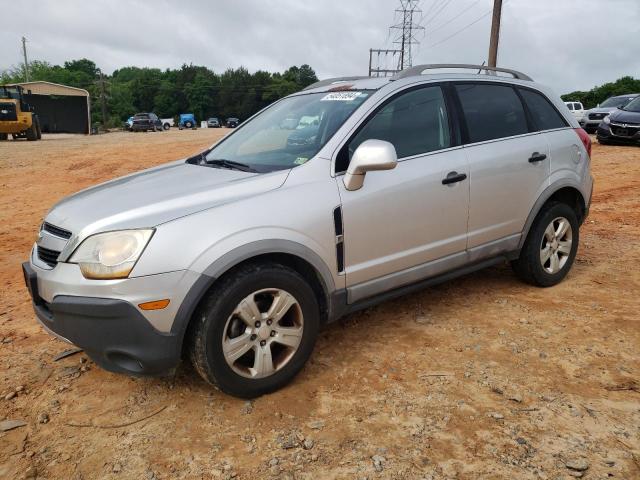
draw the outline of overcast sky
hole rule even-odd
[[[399,19],[393,15],[400,0],[90,0],[39,0],[36,6],[19,5],[11,0],[0,0],[4,12],[12,12],[0,31],[0,70],[21,62],[20,36],[27,36],[29,58],[60,64],[66,60],[87,57],[108,73],[121,66],[178,67],[184,63],[205,65],[218,72],[231,67],[244,66],[250,70],[282,71],[292,65],[310,64],[320,77],[367,74],[369,48],[393,48],[394,33],[387,28]],[[504,6],[498,65],[521,70],[560,93],[589,88],[626,75],[640,77],[640,0],[505,0]],[[426,29],[417,35],[421,45],[414,47],[414,63],[482,63],[487,54],[493,0],[421,0],[423,18],[417,18]]]

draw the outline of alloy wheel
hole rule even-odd
[[[236,307],[227,320],[223,331],[222,348],[225,360],[235,373],[247,378],[256,379],[270,376],[282,369],[291,359],[297,351],[303,337],[304,321],[301,307],[293,295],[281,289],[274,288],[259,290],[245,297]]]
[[[540,261],[545,272],[551,274],[556,274],[564,267],[571,254],[573,238],[573,234],[570,221],[563,217],[557,217],[546,228],[543,235],[540,248]]]

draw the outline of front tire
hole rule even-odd
[[[579,244],[579,222],[575,211],[568,204],[556,202],[550,202],[542,208],[531,227],[518,259],[512,262],[512,266],[517,275],[524,281],[530,284],[541,287],[549,287],[557,284],[564,279],[573,264]]]
[[[302,276],[292,269],[279,264],[271,263],[242,266],[236,273],[225,278],[209,292],[195,312],[188,334],[189,352],[192,363],[203,379],[228,394],[244,398],[253,398],[276,390],[289,383],[302,368],[311,354],[318,334],[320,319],[318,302],[313,290]]]
[[[28,141],[34,141],[38,140],[37,126],[36,124],[37,120],[35,118],[33,119],[32,120],[32,125],[26,131],[26,137]]]

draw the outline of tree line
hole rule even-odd
[[[36,60],[29,63],[30,80],[42,80],[82,88],[90,92],[92,104],[92,122],[110,126],[119,126],[129,117],[138,112],[153,111],[162,118],[173,117],[181,113],[193,113],[199,121],[214,116],[222,118],[237,117],[243,120],[278,99],[300,90],[317,80],[315,72],[309,65],[293,66],[281,73],[272,73],[261,70],[251,73],[245,68],[229,69],[220,74],[202,66],[184,64],[178,69],[143,68],[131,66],[116,70],[110,75],[104,75],[93,61],[86,59],[65,61],[63,65],[53,65],[45,61]],[[595,107],[610,96],[631,93],[640,93],[640,79],[626,76],[586,91],[575,91],[561,96],[564,101],[580,101],[587,108]],[[25,78],[24,66],[19,65],[0,72],[0,84],[23,82]]]
[[[608,98],[612,96],[635,93],[640,93],[640,79],[636,79],[630,76],[625,76],[613,82],[606,83],[600,86],[595,87],[588,91],[575,91],[561,96],[563,101],[580,101],[586,109],[593,108]]]
[[[131,66],[116,70],[110,75],[104,75],[93,61],[86,59],[66,61],[62,66],[38,60],[29,63],[29,76],[31,81],[41,80],[85,89],[90,92],[92,107],[92,122],[111,127],[120,125],[129,117],[138,112],[154,112],[162,118],[173,117],[181,113],[193,113],[199,121],[213,116],[222,118],[237,117],[243,120],[278,99],[302,89],[317,80],[315,72],[309,65],[293,66],[281,73],[272,73],[261,70],[251,73],[245,68],[229,69],[219,75],[205,66],[185,65],[178,69],[143,68]],[[25,78],[24,66],[15,66],[0,73],[0,84],[23,82]]]

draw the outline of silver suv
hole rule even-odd
[[[559,283],[571,268],[578,247],[579,229],[588,212],[591,197],[590,140],[558,97],[520,72],[475,66],[453,66],[484,71],[488,74],[423,73],[450,65],[425,65],[408,69],[391,78],[342,78],[322,81],[270,105],[211,148],[195,156],[107,182],[64,199],[47,214],[24,272],[37,317],[48,331],[79,346],[103,369],[137,375],[173,372],[182,357],[188,357],[206,381],[235,396],[252,397],[275,390],[290,381],[310,357],[320,327],[350,312],[499,262],[510,261],[519,278],[544,288]]]

